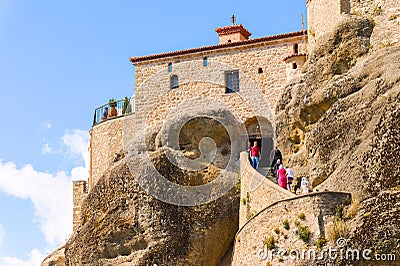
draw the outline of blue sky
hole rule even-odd
[[[0,141],[0,266],[38,265],[47,253],[65,241],[71,233],[72,198],[71,179],[87,178],[87,167],[88,163],[87,146],[89,138],[87,132],[91,126],[94,109],[112,98],[121,98],[134,94],[134,69],[128,60],[130,56],[143,55],[216,44],[219,40],[214,28],[230,24],[229,19],[235,13],[237,20],[253,33],[252,38],[301,30],[301,14],[306,14],[305,1],[253,1],[249,4],[244,1],[134,1],[122,0],[114,1],[40,0],[36,1],[20,0],[0,0],[0,90],[2,98]]]

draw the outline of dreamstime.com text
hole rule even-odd
[[[348,260],[355,261],[364,260],[371,261],[369,260],[382,261],[396,261],[396,254],[383,254],[375,253],[370,249],[351,249],[347,247],[347,240],[343,238],[339,238],[337,241],[337,248],[329,247],[319,250],[308,249],[302,250],[273,249],[269,250],[261,249],[258,250],[257,255],[260,260],[272,260],[276,259],[284,261],[291,260],[304,260],[311,261],[334,260],[338,259],[343,260]]]

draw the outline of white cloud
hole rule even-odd
[[[84,166],[79,166],[72,169],[71,173],[71,177],[73,181],[80,180],[86,180],[88,177],[89,169],[90,161],[89,163],[90,158],[88,149],[89,147],[89,135],[87,131],[81,130],[74,130],[66,133],[61,139],[64,145],[66,145],[68,149],[68,153],[71,157],[78,158],[82,158],[84,162]]]
[[[73,131],[68,131],[61,139],[63,143],[67,146],[71,155],[77,157],[82,156],[82,158],[85,158],[85,156],[88,152],[88,145],[89,135],[87,131],[83,130],[71,130]]]
[[[26,261],[25,261],[15,257],[0,257],[0,266],[37,266],[41,264],[45,257],[46,256],[36,249],[32,249],[28,257],[30,258]]]
[[[72,186],[71,179],[67,176],[65,172],[58,172],[56,175],[35,171],[32,165],[27,165],[20,169],[16,168],[15,164],[11,162],[4,163],[0,161],[0,189],[10,195],[23,199],[28,199],[32,201],[39,226],[45,237],[47,243],[51,245],[55,245],[63,242],[71,232],[72,208]]]
[[[28,164],[21,168],[17,168],[13,162],[4,162],[0,160],[0,190],[9,195],[22,199],[30,200],[33,204],[34,208],[35,221],[44,235],[46,241],[50,249],[54,249],[64,243],[68,238],[72,231],[72,210],[73,206],[72,197],[72,184],[71,180],[78,180],[87,179],[89,166],[89,154],[88,150],[89,142],[89,136],[86,130],[73,130],[65,133],[61,139],[63,144],[67,147],[67,159],[83,159],[84,165],[77,166],[72,169],[70,175],[63,171],[52,174],[35,170],[33,166]],[[0,266],[35,266],[40,265],[45,256],[36,249],[33,249],[29,255],[29,259],[27,261],[14,257],[0,257]],[[0,247],[4,238],[5,230],[0,223]],[[49,145],[46,143],[42,151],[48,152],[52,151]]]
[[[49,154],[53,153],[53,148],[49,146],[51,145],[47,144],[49,143],[45,143],[43,147],[42,146],[42,150],[41,153],[44,154]]]
[[[3,226],[4,225],[0,224],[0,249],[2,246],[3,242],[6,232],[6,231]]]

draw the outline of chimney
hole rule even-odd
[[[236,24],[228,26],[227,26],[215,29],[219,36],[219,43],[222,44],[241,41],[248,40],[251,35],[251,33],[241,24]]]

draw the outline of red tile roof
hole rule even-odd
[[[219,36],[227,35],[240,32],[247,40],[251,34],[242,24],[237,24],[239,25],[232,25],[219,28],[215,29]]]
[[[307,31],[297,31],[293,32],[275,35],[257,38],[238,42],[227,43],[208,46],[170,52],[143,56],[132,57],[131,56],[129,60],[133,63],[143,62],[144,61],[164,58],[174,56],[183,55],[200,52],[210,51],[225,48],[235,47],[265,42],[283,39],[302,36],[307,35]]]
[[[299,53],[295,54],[292,54],[288,56],[287,56],[282,60],[285,61],[291,58],[295,57],[299,57],[306,56],[306,53]]]

